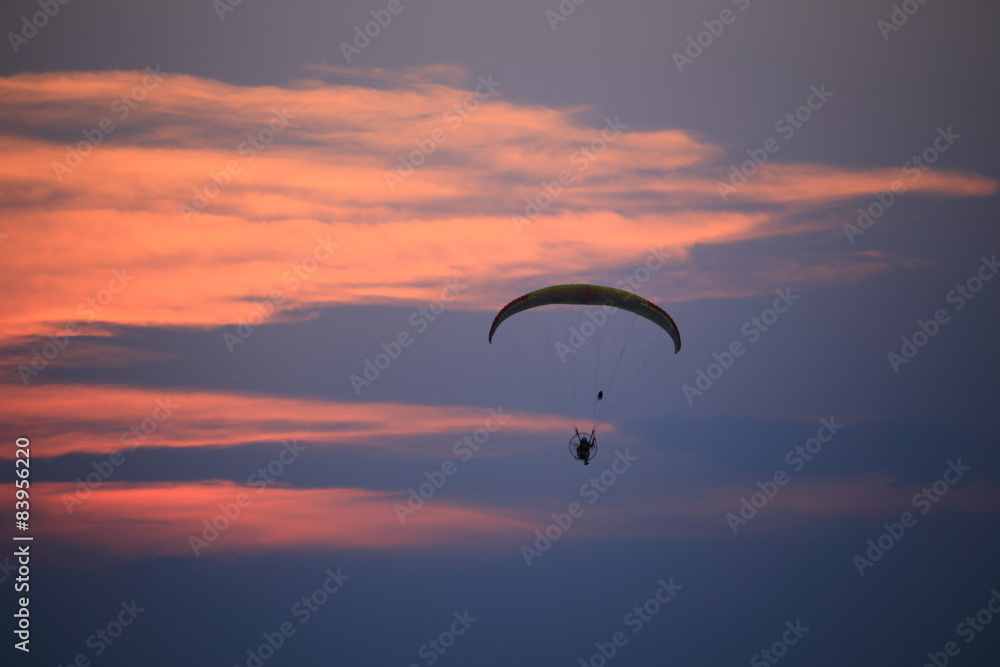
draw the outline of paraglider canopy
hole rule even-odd
[[[517,313],[530,309],[553,304],[598,305],[626,310],[649,320],[666,331],[673,341],[675,353],[680,351],[681,345],[680,335],[675,322],[662,308],[642,297],[617,288],[585,284],[567,284],[543,288],[524,295],[512,301],[502,308],[493,321],[489,334],[490,342],[501,323]]]

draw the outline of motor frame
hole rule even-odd
[[[582,437],[586,437],[591,443],[591,455],[589,460],[596,458],[598,448],[594,431],[589,434],[582,434],[577,431],[577,432],[570,440],[568,444],[570,454],[574,460],[583,460],[577,454],[577,448]]]

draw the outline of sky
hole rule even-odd
[[[996,334],[1000,319],[997,138],[1000,11],[982,2],[522,0],[478,4],[451,0],[80,2],[10,0],[0,10],[0,277],[6,287],[0,325],[0,473],[6,546],[0,552],[5,665],[419,665],[993,665],[1000,651],[1000,471]],[[623,398],[597,422],[598,455],[585,467],[566,452],[573,427],[545,377],[574,381],[575,364],[552,354],[570,329],[524,330],[524,344],[543,360],[520,369],[486,339],[495,315],[509,300],[542,287],[576,282],[624,288],[664,308],[680,330],[681,351],[625,344],[611,334],[584,341],[580,354],[617,355],[646,378],[620,381]]]

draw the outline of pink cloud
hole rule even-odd
[[[363,548],[442,547],[474,548],[518,535],[528,529],[530,525],[498,509],[459,506],[437,501],[424,506],[404,524],[398,520],[395,505],[406,501],[400,494],[358,489],[295,489],[279,486],[241,486],[226,482],[150,484],[142,485],[108,482],[80,503],[73,503],[75,484],[45,483],[32,485],[35,524],[50,540],[130,559],[157,556],[190,557],[227,554],[245,555],[272,552]]]
[[[124,117],[120,99],[151,76],[146,72],[45,73],[0,78],[0,121],[24,132],[0,139],[0,207],[5,219],[0,275],[9,286],[0,337],[56,333],[69,322],[210,327],[249,321],[259,303],[276,300],[278,314],[306,305],[433,300],[450,276],[475,286],[454,307],[487,310],[510,298],[509,280],[543,280],[576,272],[583,256],[591,272],[611,271],[641,261],[652,246],[671,250],[670,272],[693,284],[687,260],[691,248],[840,227],[827,216],[830,205],[846,206],[902,177],[900,169],[846,169],[825,165],[767,164],[723,204],[716,184],[726,165],[721,149],[704,138],[677,130],[641,130],[613,117],[595,127],[580,122],[582,109],[551,109],[508,102],[501,82],[491,93],[455,68],[440,66],[396,72],[373,70],[361,74],[382,81],[379,88],[306,79],[283,86],[238,86],[180,74],[163,74]],[[932,170],[906,182],[908,196],[982,196],[996,193],[997,181],[968,172]],[[815,260],[785,266],[790,282],[830,283],[867,275],[849,262],[833,259],[814,271]],[[719,274],[697,289],[659,295],[677,299],[734,294],[732,282]],[[83,139],[107,118],[112,127],[94,147]],[[766,276],[739,289],[771,290],[775,276]],[[115,270],[135,277],[109,294]],[[312,75],[346,77],[340,68],[313,67]],[[766,205],[742,211],[743,202]]]
[[[34,456],[58,456],[72,452],[107,453],[135,447],[174,447],[229,446],[253,442],[278,442],[291,439],[310,443],[335,443],[339,446],[374,447],[433,459],[450,450],[455,440],[478,429],[494,428],[498,421],[491,415],[499,414],[504,432],[560,432],[565,431],[565,419],[539,414],[515,414],[481,408],[383,403],[351,403],[261,395],[199,391],[158,391],[110,386],[45,385],[27,390],[11,385],[0,387],[5,422],[32,438]],[[418,447],[411,441],[412,436],[442,435],[439,448]]]

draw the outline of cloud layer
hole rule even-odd
[[[245,87],[156,70],[18,75],[0,80],[2,143],[3,278],[10,288],[2,336],[54,333],[72,323],[105,322],[206,327],[281,316],[297,307],[337,303],[426,302],[439,298],[449,277],[480,286],[458,306],[485,310],[506,301],[513,283],[535,283],[641,265],[652,247],[672,257],[665,271],[684,289],[650,287],[657,297],[673,300],[772,290],[776,276],[755,274],[741,284],[685,276],[685,263],[691,248],[832,229],[828,214],[902,179],[909,193],[957,197],[989,195],[998,189],[993,179],[958,171],[905,172],[901,168],[843,169],[830,165],[764,164],[723,202],[718,185],[745,156],[729,157],[708,139],[680,131],[632,128],[627,118],[595,118],[588,109],[548,109],[505,101],[502,82],[485,75],[476,79],[447,66],[392,73],[370,69],[363,85],[328,82],[346,74],[329,66],[285,87]],[[823,256],[787,262],[781,277],[823,282],[855,281],[887,266],[883,260]]]

